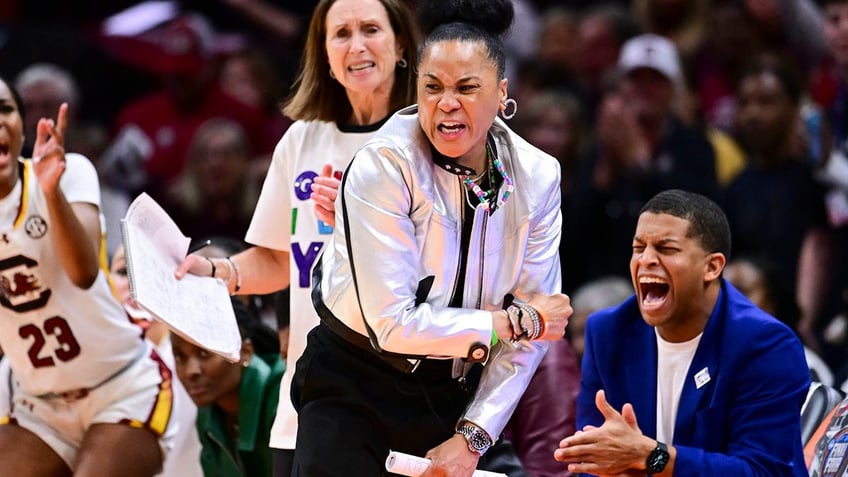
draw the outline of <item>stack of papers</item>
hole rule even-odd
[[[122,223],[122,238],[125,250],[131,295],[138,305],[168,326],[170,330],[196,345],[221,356],[232,362],[238,362],[242,342],[226,285],[219,279],[188,274],[178,281],[174,274],[178,265],[186,256],[190,239],[184,236],[171,218],[149,195],[143,193],[132,202]]]

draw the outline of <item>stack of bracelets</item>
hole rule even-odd
[[[226,268],[227,272],[226,277],[220,277],[216,275],[217,271],[219,268],[213,260],[208,257],[203,257],[208,261],[211,266],[211,271],[210,276],[214,278],[220,278],[225,281],[228,288],[234,277],[235,279],[235,284],[231,295],[233,295],[240,291],[242,284],[242,279],[238,265],[230,257],[226,257],[224,262],[218,262],[218,266],[225,262],[227,267],[219,267],[222,268]]]
[[[546,326],[544,320],[538,312],[531,306],[525,303],[516,303],[510,305],[506,310],[512,329],[513,334],[512,339],[514,341],[524,338],[534,340],[540,338],[544,335]]]

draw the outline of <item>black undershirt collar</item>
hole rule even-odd
[[[431,143],[430,145],[433,161],[436,165],[451,173],[458,175],[465,175],[473,177],[477,176],[478,172],[471,168],[460,164],[456,162],[456,158],[451,158],[440,153]],[[497,149],[495,146],[494,138],[491,134],[487,134],[487,142],[493,155],[493,159],[497,158]]]
[[[389,114],[377,122],[372,124],[366,125],[360,125],[336,123],[337,127],[341,132],[348,133],[364,133],[373,132],[377,130],[390,118],[392,114]]]

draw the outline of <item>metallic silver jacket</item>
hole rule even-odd
[[[346,325],[366,337],[365,319],[373,330],[382,349],[391,352],[441,358],[466,358],[472,345],[491,342],[493,322],[491,311],[502,309],[507,293],[524,302],[536,293],[559,293],[561,280],[558,250],[561,232],[560,191],[560,168],[557,161],[520,138],[498,119],[489,130],[496,142],[497,154],[516,187],[505,204],[490,215],[479,206],[475,210],[465,283],[458,283],[460,244],[466,189],[459,176],[433,163],[430,143],[418,123],[417,107],[413,106],[399,111],[359,150],[345,175],[337,205],[337,219],[333,237],[324,253],[322,286],[324,303]],[[501,341],[491,349],[477,392],[462,418],[483,428],[494,438],[500,435],[548,347],[544,342],[523,340],[516,343]],[[435,279],[425,302],[416,305],[416,291],[421,280],[431,276]],[[463,287],[464,308],[447,307],[457,287]]]

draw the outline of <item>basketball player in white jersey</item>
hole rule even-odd
[[[171,374],[127,316],[112,293],[106,273],[101,224],[99,185],[94,167],[85,157],[63,151],[68,105],[60,107],[57,120],[39,120],[32,160],[21,159],[23,113],[19,98],[6,81],[0,78],[0,343],[12,371],[12,404],[7,416],[0,416],[0,476],[152,476],[162,468],[169,428],[172,395]]]

